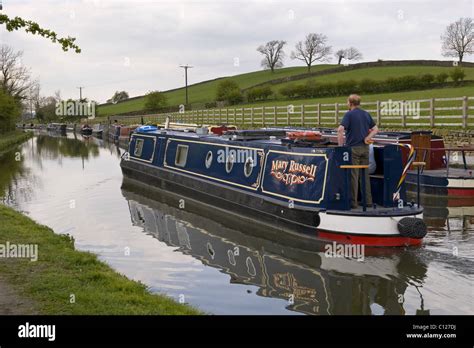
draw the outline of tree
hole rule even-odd
[[[340,65],[342,61],[342,59],[353,60],[358,61],[356,60],[360,60],[363,58],[362,54],[359,50],[354,47],[350,47],[346,49],[339,49],[335,54],[335,55],[338,60],[338,65]]]
[[[14,129],[15,125],[15,121],[17,120],[21,113],[20,107],[15,99],[0,89],[0,133],[6,132]]]
[[[353,60],[357,61],[362,59],[363,58],[362,54],[359,50],[354,47],[349,47],[351,48],[346,49],[344,58],[345,58],[348,60]]]
[[[461,63],[465,55],[474,54],[474,23],[472,18],[460,18],[459,20],[447,26],[444,33],[441,37],[442,43],[442,54],[446,57],[457,57],[460,63]]]
[[[339,50],[335,52],[335,55],[338,60],[338,65],[340,65],[343,58],[345,58],[345,53],[347,52],[343,49],[339,49]]]
[[[116,91],[112,98],[108,99],[107,102],[110,103],[116,103],[124,100],[129,99],[129,94],[125,91]]]
[[[268,42],[264,45],[258,46],[257,51],[261,53],[264,57],[261,64],[263,68],[270,69],[273,74],[275,68],[279,68],[283,66],[283,59],[285,55],[283,49],[286,42],[281,40],[273,40]]]
[[[21,29],[25,29],[26,32],[31,34],[36,35],[36,34],[49,39],[54,43],[58,42],[62,47],[63,51],[67,51],[72,48],[76,53],[80,53],[81,49],[75,43],[76,39],[72,37],[62,38],[58,38],[57,34],[53,31],[46,29],[41,28],[38,24],[34,22],[29,20],[25,20],[19,17],[11,18],[4,14],[0,14],[0,24],[5,24],[7,30],[10,32]]]
[[[237,104],[242,101],[243,101],[243,97],[238,84],[232,80],[224,80],[219,83],[217,87],[216,100],[219,101],[224,101],[230,104]]]
[[[28,90],[34,86],[35,82],[31,80],[29,69],[21,64],[21,60],[23,53],[22,51],[15,52],[10,46],[4,45],[0,45],[0,88],[6,93],[19,100],[24,99]]]
[[[167,97],[162,92],[158,91],[152,91],[148,93],[147,93],[145,97],[145,109],[149,111],[158,111],[163,108],[167,106]]]
[[[305,62],[308,68],[308,72],[310,72],[312,64],[316,61],[321,61],[326,60],[331,52],[331,46],[326,45],[327,39],[326,35],[321,34],[311,33],[306,36],[304,43],[300,41],[296,44],[295,49],[291,54],[291,58],[300,60]]]

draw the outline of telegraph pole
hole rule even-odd
[[[80,93],[80,97],[79,101],[82,102],[82,89],[85,87],[79,86],[81,87],[76,87],[79,89]]]
[[[186,105],[188,105],[188,83],[187,72],[189,68],[193,68],[192,66],[188,65],[180,65],[181,68],[184,68],[185,72],[185,85],[186,101]]]

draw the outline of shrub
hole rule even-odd
[[[381,92],[384,91],[380,89],[384,89],[383,88],[379,82],[368,78],[366,78],[361,80],[358,84],[358,89],[360,93],[374,93]]]
[[[443,72],[444,73],[441,73],[437,75],[436,74],[435,80],[436,82],[441,84],[446,82],[449,76],[448,74]]]
[[[424,74],[419,78],[424,88],[425,87],[430,86],[435,80],[435,76],[431,74]]]
[[[334,85],[334,92],[338,95],[344,95],[354,93],[357,85],[356,81],[352,80],[346,80],[342,81],[337,81]]]
[[[226,101],[231,105],[233,105],[238,104],[243,102],[244,98],[240,90],[232,90],[234,91],[229,91],[226,97],[227,97]]]
[[[453,81],[457,84],[462,81],[463,81],[466,75],[463,69],[462,69],[458,67],[451,71],[450,76]]]
[[[218,83],[216,97],[217,101],[224,101],[230,104],[235,104],[235,100],[239,100],[243,101],[243,97],[239,87],[235,81],[231,80],[224,80]]]
[[[216,108],[217,106],[217,102],[213,101],[215,102],[211,102],[205,103],[205,108],[207,109]]]
[[[153,91],[148,93],[147,93],[145,97],[145,109],[148,111],[158,111],[163,108],[167,106],[167,97],[161,92],[157,91]]]
[[[265,86],[263,87],[256,87],[251,89],[247,91],[247,98],[249,102],[251,102],[259,100],[267,100],[273,93],[273,92],[270,87],[271,86]]]

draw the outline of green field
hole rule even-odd
[[[363,79],[382,80],[403,76],[412,75],[416,76],[426,74],[431,74],[436,75],[444,72],[448,74],[454,69],[450,67],[410,66],[400,66],[398,67],[379,67],[351,70],[351,71],[336,73],[293,81],[287,82],[272,86],[273,92],[277,92],[282,88],[289,85],[300,85],[305,83],[310,80],[323,83],[329,82],[346,81],[350,80],[359,81]],[[474,80],[474,68],[466,68],[462,68],[466,74],[465,80]]]
[[[449,73],[453,67],[421,66],[384,66],[356,69],[348,71],[306,78],[299,80],[274,84],[269,84],[276,94],[283,86],[295,84],[303,84],[310,80],[321,82],[332,82],[348,80],[359,80],[367,78],[375,80],[382,80],[392,77],[429,74],[437,75],[442,72]],[[277,79],[306,73],[306,67],[291,67],[276,70],[273,74],[269,71],[260,71],[238,75],[196,84],[189,87],[189,99],[194,109],[204,109],[204,103],[214,101],[218,82],[224,79],[230,79],[236,81],[242,89],[250,87]],[[457,88],[449,87],[437,89],[368,95],[364,96],[364,100],[368,101],[394,99],[413,99],[437,97],[459,97],[465,95],[474,96],[474,86],[471,85]],[[141,98],[112,105],[100,106],[98,110],[100,121],[105,116],[122,113],[133,112],[143,110],[145,100]],[[344,101],[345,97],[336,97],[306,100],[283,100],[280,95],[278,100],[270,100],[263,102],[251,104],[240,105],[236,107],[244,107],[270,105],[278,105],[318,103],[333,103],[337,101]],[[169,106],[178,105],[185,100],[185,89],[179,89],[174,91],[166,92]],[[463,67],[466,74],[466,80],[474,80],[474,68]],[[319,65],[312,68],[312,72],[323,70],[336,67],[336,65]]]
[[[189,86],[188,89],[189,100],[190,104],[212,102],[215,98],[217,86],[219,82],[227,79],[232,80],[238,83],[240,88],[243,89],[271,80],[307,73],[306,67],[290,67],[276,70],[273,74],[270,70],[265,70],[238,75],[209,81]],[[100,116],[107,116],[116,113],[123,113],[141,110],[144,108],[144,98],[130,100],[113,105],[99,106],[98,111]],[[170,92],[165,92],[168,99],[168,105],[178,105],[185,102],[185,89],[181,88]],[[325,64],[312,67],[312,72],[335,67],[336,65]]]

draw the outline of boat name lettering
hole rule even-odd
[[[291,161],[273,160],[272,163],[271,175],[275,177],[278,181],[282,181],[287,185],[302,184],[308,181],[313,182],[315,177],[316,173],[317,166],[312,164],[310,165],[303,164],[292,160]]]

